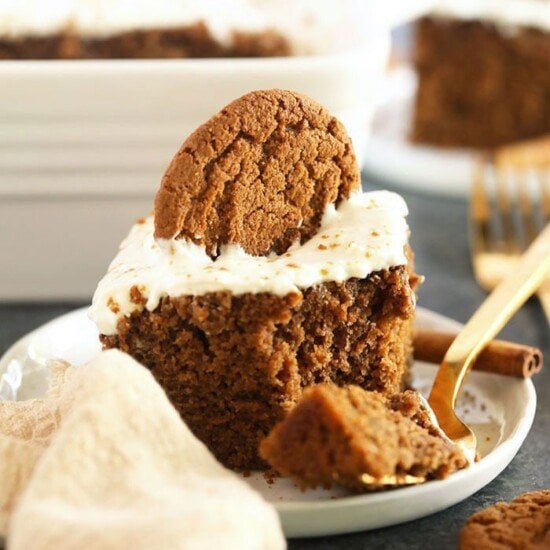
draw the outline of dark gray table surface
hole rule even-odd
[[[467,517],[477,510],[502,499],[507,500],[524,491],[550,487],[549,448],[550,426],[550,367],[534,379],[538,396],[537,414],[531,431],[519,453],[505,471],[494,481],[467,500],[444,511],[425,518],[397,526],[378,530],[334,537],[290,541],[289,549],[319,548],[323,549],[356,548],[374,549],[453,548],[457,546],[458,534]],[[470,268],[466,230],[466,205],[465,201],[430,197],[400,190],[408,203],[410,211],[409,221],[412,232],[412,244],[416,254],[417,270],[427,278],[419,293],[419,304],[463,322],[467,320],[486,295],[475,283]],[[0,353],[4,352],[15,340],[48,320],[83,304],[75,303],[57,304],[0,304]],[[504,338],[540,347],[548,355],[550,351],[549,331],[540,306],[535,300],[531,300],[515,317],[501,334]]]

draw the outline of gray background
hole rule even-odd
[[[550,472],[547,464],[550,428],[550,367],[534,379],[538,396],[537,413],[533,427],[522,448],[510,465],[496,480],[467,500],[440,513],[402,525],[369,532],[326,538],[289,541],[290,549],[323,548],[407,549],[452,548],[457,546],[458,533],[468,516],[478,509],[502,499],[508,500],[524,491],[550,487]],[[467,206],[464,201],[430,197],[400,190],[409,204],[413,248],[416,254],[417,271],[427,276],[419,294],[419,304],[463,322],[467,320],[484,298],[485,293],[477,287],[470,268],[466,230]],[[56,304],[0,304],[0,353],[4,352],[15,340],[47,321],[82,304],[78,303]],[[540,347],[547,355],[550,351],[549,332],[540,305],[532,299],[515,317],[501,334],[504,338]],[[392,186],[379,184],[370,186],[378,188]]]

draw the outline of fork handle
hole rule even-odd
[[[519,260],[518,268],[510,273],[485,300],[450,346],[439,369],[431,391],[429,402],[440,400],[442,395],[452,398],[450,404],[453,409],[465,377],[476,357],[489,341],[494,338],[512,316],[539,287],[550,269],[550,225],[549,223]]]

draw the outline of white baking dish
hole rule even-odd
[[[134,219],[149,212],[164,169],[188,133],[233,99],[253,89],[277,87],[300,91],[318,100],[343,121],[352,137],[359,157],[364,145],[389,49],[389,36],[383,31],[369,34],[368,40],[359,48],[339,53],[305,57],[249,59],[94,61],[0,61],[0,256],[3,268],[0,272],[0,299],[89,299],[97,282]]]

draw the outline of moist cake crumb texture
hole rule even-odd
[[[281,474],[292,477],[304,488],[340,484],[358,492],[378,488],[361,482],[361,475],[367,474],[376,478],[386,475],[402,474],[440,479],[467,465],[467,460],[458,448],[443,436],[437,427],[433,425],[417,393],[408,391],[388,397],[378,392],[367,391],[357,386],[340,387],[330,384],[308,388],[294,409],[271,432],[261,444],[261,456]]]
[[[149,367],[189,427],[209,448],[221,462],[235,469],[264,469],[267,465],[258,455],[258,444],[298,401],[305,387],[320,383],[356,384],[366,389],[392,394],[402,389],[411,349],[411,330],[414,308],[414,299],[406,267],[401,266],[372,274],[364,280],[353,279],[342,283],[327,283],[281,297],[270,294],[246,294],[235,296],[228,292],[165,298],[154,311],[137,311],[119,321],[117,335],[101,337],[104,347],[118,347]]]

